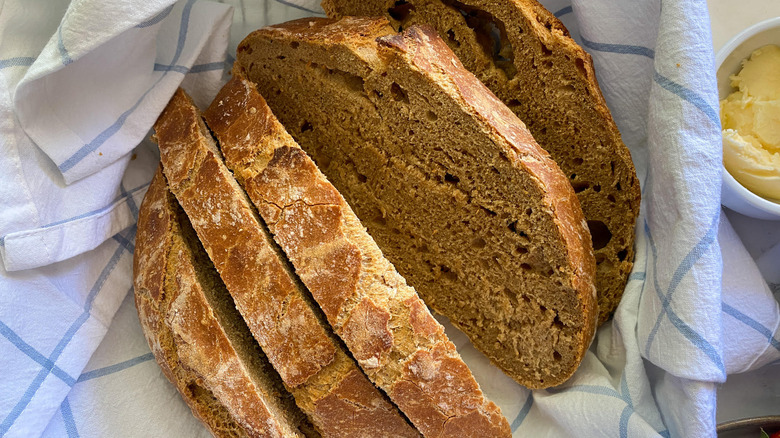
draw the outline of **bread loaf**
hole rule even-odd
[[[237,68],[234,77],[220,92],[204,115],[207,123],[217,139],[228,166],[245,189],[277,242],[285,252],[300,278],[320,305],[334,330],[340,336],[371,380],[383,389],[422,433],[429,437],[510,436],[509,424],[495,405],[486,400],[471,373],[444,332],[417,295],[384,257],[344,200],[279,123],[255,88]]]
[[[521,119],[539,144],[550,153],[574,187],[589,225],[597,263],[596,281],[600,323],[606,321],[618,304],[632,267],[635,225],[640,203],[640,190],[633,163],[601,94],[590,56],[573,41],[563,24],[535,0],[489,1],[485,0],[323,0],[321,4],[331,18],[351,15],[385,16],[397,31],[416,24],[432,25],[467,69],[473,73]]]
[[[349,17],[339,20],[306,18],[254,31],[238,46],[237,61],[267,100],[274,113],[354,209],[389,259],[406,275],[430,307],[446,316],[469,336],[474,345],[517,382],[534,389],[563,383],[575,371],[592,339],[597,315],[593,279],[595,266],[589,234],[579,203],[567,178],[533,139],[518,118],[470,73],[431,29],[413,27],[397,36],[384,20]],[[304,218],[307,210],[319,208],[321,221],[334,220],[320,225],[329,233],[324,245],[335,259],[362,260],[362,270],[337,272],[303,261],[323,255],[309,254],[309,245],[290,235],[289,246],[302,245],[298,254],[285,248],[304,281],[316,282],[329,277],[347,282],[339,301],[322,305],[327,316],[343,338],[355,314],[374,319],[370,323],[384,328],[387,320],[411,311],[408,307],[362,301],[374,293],[367,285],[365,291],[351,292],[365,276],[383,279],[391,285],[402,284],[399,277],[385,275],[378,260],[378,250],[363,252],[355,241],[368,242],[359,232],[359,225],[330,199],[313,208],[307,200],[287,207],[288,200],[263,204],[254,199],[261,211],[269,209],[269,226],[289,214]],[[364,365],[393,362],[396,334],[365,351],[351,349]],[[284,147],[274,154],[265,153],[250,172],[258,172],[271,160],[296,162],[298,154]],[[277,240],[284,246],[286,230],[275,230]]]
[[[299,283],[280,252],[274,245],[246,197],[222,161],[221,156],[203,122],[197,108],[182,90],[178,90],[155,124],[155,136],[159,144],[162,166],[172,191],[182,206],[249,328],[299,406],[323,436],[410,437],[419,435],[366,377],[332,334],[308,294]]]
[[[317,436],[284,387],[278,375],[269,364],[236,311],[228,294],[173,197],[168,191],[164,177],[158,168],[140,208],[134,263],[135,300],[144,334],[155,357],[167,378],[175,385],[193,412],[216,437],[284,437],[301,436],[301,431],[309,431],[308,436]]]

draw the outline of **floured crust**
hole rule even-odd
[[[222,90],[205,114],[207,123],[217,138],[228,165],[246,190],[277,242],[285,252],[301,279],[321,306],[334,331],[339,334],[367,375],[383,389],[425,436],[510,436],[509,425],[496,406],[484,397],[477,383],[449,340],[415,292],[384,257],[344,200],[273,116],[264,100],[237,69],[235,76]],[[319,38],[318,28],[335,40],[354,37],[352,27],[320,29],[320,22],[301,20],[275,28],[281,32],[295,32],[299,29],[312,30],[316,36],[307,33],[304,38]],[[358,26],[354,33],[381,32],[385,29],[376,22],[364,22],[365,29]]]
[[[570,36],[564,25],[551,13],[535,0],[514,0],[499,2],[488,0],[323,0],[322,5],[329,17],[358,16],[385,16],[395,29],[407,29],[414,25],[431,25],[465,65],[525,122],[539,144],[551,153],[574,187],[592,231],[597,263],[596,285],[598,291],[599,323],[606,321],[618,305],[631,269],[634,253],[634,228],[640,205],[639,184],[629,150],[624,145],[600,90],[591,58]]]
[[[338,436],[346,429],[359,436],[419,436],[416,432],[360,371],[332,336],[302,288],[256,217],[245,195],[225,166],[193,103],[183,91],[179,89],[155,125],[164,170],[174,193],[192,222],[194,228],[252,332],[300,406],[323,436]],[[335,410],[340,412],[340,418],[332,417]]]
[[[282,395],[257,386],[248,373],[219,322],[215,317],[203,291],[204,285],[200,283],[192,261],[193,254],[183,239],[171,197],[167,190],[162,172],[158,169],[140,208],[134,263],[136,304],[143,329],[150,346],[165,375],[177,388],[196,416],[204,422],[215,436],[301,436],[297,424],[285,424],[290,418],[274,416],[273,411],[295,409]],[[303,416],[298,412],[298,421]]]

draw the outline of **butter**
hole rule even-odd
[[[780,202],[780,46],[769,45],[758,49],[752,53],[749,59],[743,61],[743,67],[739,74],[731,76],[731,85],[738,90],[720,102],[721,119],[723,131],[723,147],[724,165],[731,175],[745,187],[760,196]]]

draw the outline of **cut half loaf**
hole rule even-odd
[[[576,370],[592,339],[597,315],[593,280],[595,265],[588,230],[573,189],[559,168],[535,142],[518,118],[466,69],[432,30],[414,26],[399,36],[393,33],[385,19],[347,17],[341,20],[303,19],[254,31],[239,45],[237,59],[287,130],[314,159],[334,186],[342,193],[387,256],[434,310],[446,316],[469,336],[474,345],[517,382],[534,389],[563,383]],[[339,218],[340,228],[326,228],[346,250],[333,256],[357,257],[346,242],[358,238],[358,225],[345,213]],[[324,310],[332,324],[341,331],[361,297],[350,292],[347,300]],[[363,256],[363,271],[333,273],[334,278],[360,279],[370,274],[382,279],[383,271],[365,268],[379,256]],[[371,351],[356,355],[358,360],[373,361],[377,356]],[[287,251],[292,261],[314,257]],[[321,278],[313,265],[302,277]],[[252,172],[257,172],[272,155],[263,155]],[[271,201],[264,208],[287,205]],[[290,212],[308,205],[304,202],[294,205]]]
[[[431,437],[457,437],[472,436],[509,437],[509,424],[496,406],[485,398],[471,373],[444,332],[414,291],[387,261],[344,200],[276,119],[252,83],[244,79],[241,70],[234,70],[234,77],[220,92],[204,115],[224,154],[225,161],[245,188],[277,242],[285,252],[303,282],[323,309],[327,318],[372,381],[382,388],[424,435]]]
[[[144,334],[155,357],[167,378],[174,384],[194,413],[216,437],[283,437],[301,436],[301,431],[313,431],[303,415],[252,337],[246,325],[236,311],[228,294],[189,224],[167,188],[163,174],[158,169],[140,207],[134,264],[135,300]],[[320,436],[314,432],[307,436]]]
[[[577,194],[592,234],[597,264],[596,282],[600,312],[599,323],[606,321],[618,305],[632,266],[635,225],[640,203],[640,187],[631,158],[601,94],[589,54],[576,44],[560,21],[535,0],[323,0],[321,4],[331,18],[351,15],[385,16],[397,31],[419,23],[431,25],[459,58],[465,67],[473,73],[521,119],[539,144],[550,153],[569,179]]]
[[[412,437],[420,435],[387,399],[367,378],[333,335],[310,296],[300,284],[283,256],[267,233],[246,196],[222,161],[221,155],[203,122],[199,111],[181,88],[175,94],[155,124],[155,134],[160,150],[162,166],[172,193],[176,196],[249,328],[302,411],[308,415],[316,429],[324,436],[397,437]]]

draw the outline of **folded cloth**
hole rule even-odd
[[[111,7],[88,0],[65,2],[7,0],[0,12],[0,149],[0,252],[5,266],[0,272],[0,359],[0,388],[0,436],[208,436],[155,364],[141,332],[130,294],[134,223],[142,194],[156,164],[155,146],[144,140],[152,123],[179,82],[204,106],[222,82],[226,46],[233,48],[253,28],[306,15],[323,15],[316,0],[259,0],[249,5],[238,0],[228,42],[229,11],[224,5],[187,1]],[[516,385],[475,350],[464,335],[447,324],[446,329],[488,396],[501,406],[516,436],[715,436],[717,387],[730,374],[754,370],[780,358],[778,306],[761,275],[776,277],[780,250],[765,247],[759,254],[743,246],[746,236],[736,235],[720,206],[721,143],[707,6],[703,2],[671,1],[610,2],[603,0],[542,0],[543,4],[562,20],[577,41],[593,56],[602,91],[636,163],[644,194],[637,232],[635,266],[614,319],[601,328],[579,371],[561,387],[533,392]]]

